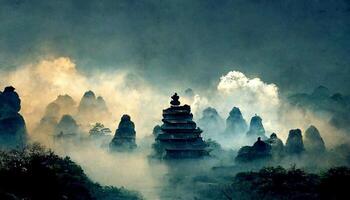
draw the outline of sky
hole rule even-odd
[[[69,94],[78,104],[85,91],[93,90],[97,96],[101,95],[106,101],[112,117],[102,122],[114,132],[123,114],[129,114],[135,123],[138,139],[151,135],[154,126],[161,123],[163,109],[169,107],[170,97],[175,91],[181,93],[180,102],[190,104],[196,122],[201,116],[202,110],[209,106],[216,108],[224,120],[233,106],[238,106],[247,122],[256,114],[262,117],[267,136],[274,131],[285,142],[290,129],[301,128],[304,132],[311,124],[319,128],[328,148],[349,140],[347,136],[327,123],[329,116],[322,118],[306,111],[288,107],[284,104],[285,96],[297,92],[310,92],[321,84],[333,91],[349,94],[350,66],[350,0],[73,0],[0,0],[0,90],[11,83],[20,95],[23,115],[30,135],[35,135],[35,129],[43,115],[48,104],[56,99],[57,95]],[[125,163],[123,157],[115,161],[101,152],[89,148],[77,152],[73,151],[73,156],[93,178],[106,184],[125,185],[134,189],[130,184],[141,183],[139,177],[148,179],[148,162],[140,161],[140,165],[127,177],[134,183],[127,183],[121,174],[130,169],[129,163],[116,171],[109,166],[117,166],[116,162]],[[186,97],[183,92],[187,88],[193,88],[194,96],[190,98]],[[89,159],[94,152],[97,156],[97,169],[94,174],[96,159]],[[243,145],[238,142],[225,141],[238,148]],[[130,161],[133,166],[139,160],[137,156]],[[112,169],[111,173],[99,173]],[[149,182],[151,186],[157,185],[156,182]],[[149,168],[158,172],[158,168]],[[109,175],[118,172],[114,177]]]
[[[96,72],[126,69],[144,78],[156,87],[163,90],[175,84],[200,90],[217,85],[219,77],[233,70],[240,71],[250,77],[259,77],[269,83],[274,83],[280,88],[282,93],[310,91],[319,85],[324,85],[335,91],[350,93],[350,88],[344,84],[350,77],[350,39],[350,1],[332,1],[308,0],[310,1],[280,0],[265,1],[261,0],[221,0],[217,1],[201,0],[145,0],[141,1],[131,0],[74,1],[0,0],[0,70],[11,71],[25,64],[39,62],[43,59],[59,57],[68,57],[76,63],[78,70],[88,76]]]

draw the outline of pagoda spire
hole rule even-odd
[[[176,92],[172,97],[171,106],[168,108],[163,110],[163,123],[160,131],[156,138],[154,146],[156,150],[156,155],[163,159],[172,158],[198,158],[209,155],[206,144],[203,140],[201,136],[202,131],[196,124],[193,120],[193,115],[189,105],[180,105],[179,97]]]
[[[179,97],[176,92],[173,96],[171,96],[172,99],[170,103],[172,107],[173,106],[179,106],[180,104]]]

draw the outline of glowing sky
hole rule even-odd
[[[232,70],[240,71],[251,77],[259,77],[269,83],[275,83],[281,90],[281,94],[291,91],[308,91],[322,84],[334,90],[348,93],[350,89],[342,83],[350,79],[349,55],[350,45],[350,8],[349,1],[321,1],[317,0],[303,1],[286,0],[282,1],[238,0],[222,0],[218,1],[202,0],[185,0],[173,1],[145,0],[141,1],[117,0],[94,1],[88,0],[74,1],[0,0],[0,70],[12,70],[19,66],[49,58],[68,57],[74,61],[81,72],[90,75],[97,71],[106,71],[118,69],[128,69],[150,81],[154,86],[163,89],[175,84],[196,89],[204,89],[217,84],[218,77]]]

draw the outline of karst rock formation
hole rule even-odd
[[[111,142],[110,143],[110,150],[113,151],[126,151],[134,149],[137,147],[136,142],[136,134],[134,122],[132,121],[130,116],[125,114],[126,115],[123,115],[113,138]]]
[[[21,108],[21,101],[16,91],[15,93],[15,88],[11,86],[7,86],[9,87],[5,87],[4,91],[0,92],[0,146],[6,148],[23,148],[26,143],[27,139],[27,133],[26,129],[25,120],[19,112]]]

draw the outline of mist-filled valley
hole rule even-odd
[[[347,187],[350,181],[350,91],[347,83],[350,78],[349,58],[350,34],[350,3],[344,0],[334,1],[309,1],[219,0],[160,1],[154,0],[55,1],[0,0],[0,199],[10,200],[25,199],[85,199],[106,200],[143,199],[158,200],[264,199],[268,200],[347,199]]]
[[[232,71],[219,77],[216,86],[204,91],[196,91],[190,88],[175,88],[164,93],[149,85],[146,81],[130,72],[98,73],[91,77],[87,77],[77,71],[75,64],[71,59],[62,57],[25,66],[13,72],[4,75],[3,84],[13,85],[5,88],[1,94],[1,145],[7,149],[23,149],[26,145],[39,143],[60,156],[67,156],[82,167],[87,176],[100,184],[121,187],[137,192],[145,199],[217,199],[234,197],[237,193],[227,194],[225,190],[238,172],[255,171],[265,167],[278,167],[303,169],[308,173],[318,173],[333,167],[348,166],[350,161],[350,147],[347,121],[350,99],[346,94],[335,93],[321,85],[308,94],[295,94],[288,96],[282,96],[277,85],[265,82],[258,77],[251,78],[238,71]],[[179,133],[167,135],[169,131],[185,129],[190,132],[185,135]],[[21,78],[24,71],[32,76],[28,80]]]

